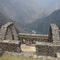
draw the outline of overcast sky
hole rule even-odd
[[[53,6],[57,6],[56,5],[58,6],[60,4],[60,0],[36,0],[36,3],[37,1],[39,5],[45,8],[49,8]]]

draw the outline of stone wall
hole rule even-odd
[[[13,52],[20,52],[21,51],[20,42],[19,41],[15,41],[3,40],[5,41],[0,41],[0,49],[2,49],[2,51],[6,51]]]
[[[59,43],[60,42],[59,37],[59,30],[56,24],[50,24],[49,33],[49,40],[50,42]]]
[[[14,22],[9,22],[5,24],[1,27],[1,33],[0,40],[9,40],[7,39],[12,40],[19,40],[18,34],[16,28],[13,23]]]
[[[35,44],[37,42],[35,41],[42,42],[48,42],[48,35],[38,34],[29,34],[23,33],[19,33],[19,36],[21,43],[30,44]]]
[[[57,57],[57,53],[60,53],[60,45],[49,44],[45,43],[47,44],[41,43],[43,44],[37,44],[36,47],[36,53],[37,55],[48,56]]]

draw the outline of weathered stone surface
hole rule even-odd
[[[2,49],[4,51],[19,52],[18,53],[21,51],[20,44],[22,44],[18,41],[16,40],[19,40],[20,37],[20,41],[23,43],[28,44],[35,44],[37,41],[42,43],[38,44],[37,42],[36,47],[36,51],[37,55],[46,56],[50,56],[57,57],[57,53],[60,53],[60,40],[59,31],[60,31],[56,25],[57,24],[52,24],[50,25],[49,34],[48,35],[34,34],[27,34],[21,33],[23,34],[20,33],[18,34],[16,29],[13,23],[12,22],[8,22],[8,23],[2,26],[0,36],[0,49]],[[27,54],[26,54],[26,55],[30,56]],[[45,43],[44,44],[44,42],[45,42]]]
[[[13,40],[12,37],[12,32],[10,28],[7,29],[7,30],[5,39],[9,40]]]
[[[7,39],[14,40],[18,40],[19,38],[18,39],[18,34],[16,29],[13,23],[11,22],[9,22],[5,24],[1,27],[1,35],[0,39],[3,40],[9,40]]]
[[[48,35],[47,34],[45,35],[41,34],[43,35],[39,34],[29,34],[23,33],[19,33],[19,38],[20,36],[21,43],[31,44],[35,44],[37,42],[35,41],[44,42],[48,42]]]
[[[18,40],[18,34],[15,27],[14,28],[14,24],[11,28],[12,29],[12,33],[14,37],[14,40]]]
[[[36,46],[36,51],[37,55],[48,56],[57,57],[57,52],[59,52],[60,54],[60,45],[58,45],[50,43],[37,43]]]
[[[16,52],[20,52],[21,50],[20,44],[21,46],[20,41],[18,41],[12,40],[14,41],[9,40],[5,40],[1,41],[0,39],[0,49],[2,49],[4,51]]]
[[[60,42],[59,37],[59,30],[56,24],[50,24],[49,33],[49,40],[50,42],[59,43]]]

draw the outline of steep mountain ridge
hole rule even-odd
[[[0,27],[4,24],[9,21],[8,17],[7,19],[0,11]]]
[[[18,31],[22,33],[23,32],[25,32],[22,26],[16,22],[12,20],[8,17],[7,17],[2,13],[0,11],[0,29],[1,27],[1,26],[8,22],[8,21],[12,21],[17,29],[18,29]]]
[[[4,10],[5,15],[6,15],[11,18],[15,21],[17,21],[21,23],[23,26],[25,23],[29,23],[34,21],[40,16],[41,17],[45,15],[44,11],[35,1],[36,0],[0,0],[0,6],[1,4]],[[43,12],[44,14],[42,14]]]
[[[34,30],[38,33],[46,33],[44,34],[48,33],[49,25],[53,23],[57,24],[60,29],[60,9],[53,12],[53,13],[46,17],[41,19],[40,18],[38,19],[34,22],[30,24],[28,24],[24,27],[26,27],[31,30]]]

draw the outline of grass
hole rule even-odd
[[[37,58],[35,59],[32,58],[34,57],[27,57],[29,58],[22,56],[24,55],[21,55],[15,56],[9,53],[5,54],[4,55],[0,57],[0,60],[37,60]],[[39,58],[38,60],[40,60]]]
[[[32,56],[30,57],[25,57],[22,55],[15,56],[10,53],[5,53],[4,55],[0,57],[0,60],[43,60],[43,58],[33,58]],[[51,60],[51,58],[46,58],[46,60]]]

